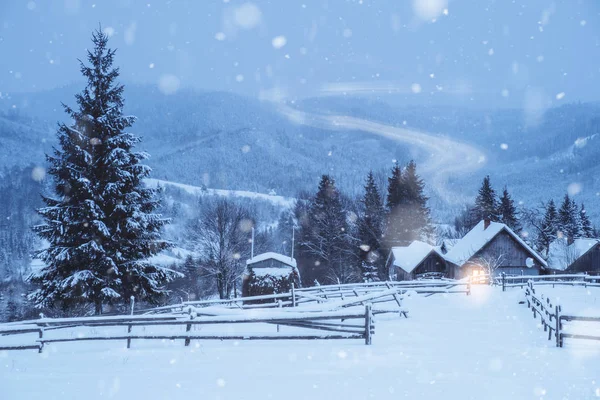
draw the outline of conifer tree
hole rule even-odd
[[[500,221],[512,229],[515,233],[519,234],[522,229],[514,202],[507,189],[505,185],[499,204],[499,217]]]
[[[76,96],[78,110],[65,106],[66,112],[73,121],[73,125],[60,124],[58,131],[59,145],[52,156],[48,156],[49,174],[53,176],[55,197],[44,197],[45,207],[38,210],[45,222],[34,228],[39,236],[49,242],[49,247],[38,254],[47,266],[31,279],[41,287],[31,297],[37,306],[61,305],[64,309],[77,304],[94,304],[96,314],[102,314],[103,304],[128,302],[131,295],[142,301],[154,302],[166,292],[164,284],[175,276],[173,272],[149,262],[148,258],[168,247],[168,243],[160,239],[160,230],[168,221],[154,213],[158,205],[155,196],[156,190],[144,188],[142,180],[150,174],[150,168],[140,163],[148,156],[144,153],[134,152],[133,147],[140,142],[139,138],[124,131],[131,126],[136,118],[123,115],[123,86],[115,82],[120,72],[112,66],[115,51],[107,48],[108,36],[98,30],[92,37],[94,47],[87,55],[89,66],[81,62],[81,71],[87,82],[85,89]]]
[[[579,237],[579,211],[575,202],[566,193],[558,213],[558,222],[557,227],[559,232],[569,241]]]
[[[580,232],[580,236],[584,238],[594,238],[594,229],[590,220],[587,214],[584,204],[582,202],[579,212]]]
[[[428,199],[424,193],[424,183],[417,173],[415,161],[410,161],[402,172],[397,164],[392,171],[392,175],[389,179],[387,206],[389,211],[385,235],[386,251],[395,246],[405,246],[416,240],[425,240],[430,241],[433,231],[430,223],[429,210],[427,206]]]
[[[385,255],[381,254],[381,243],[383,232],[385,212],[382,202],[380,193],[375,181],[372,171],[368,174],[364,188],[365,192],[362,200],[363,212],[358,221],[358,227],[359,257],[363,281],[376,281],[381,279],[385,279],[384,263]]]
[[[346,214],[341,201],[340,194],[333,179],[328,175],[323,175],[317,192],[310,203],[308,211],[308,232],[302,245],[313,258],[315,267],[312,272],[310,277],[304,278],[324,282],[335,283],[340,282],[345,283],[358,280],[358,273],[355,263],[351,260],[350,240],[346,218]]]
[[[550,244],[557,238],[558,222],[558,217],[556,207],[554,201],[550,200],[545,208],[545,213],[542,221],[541,222],[539,235],[536,241],[537,250],[545,256],[546,256],[547,258]]]
[[[484,178],[475,201],[475,205],[473,208],[474,218],[478,221],[488,219],[493,222],[499,222],[498,203],[494,189],[492,188],[489,175]]]

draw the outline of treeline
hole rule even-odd
[[[301,268],[301,277],[305,285],[385,280],[388,274],[384,267],[390,248],[395,245],[406,245],[415,240],[433,241],[432,228],[423,183],[416,171],[416,165],[412,160],[403,168],[396,163],[388,177],[387,194],[383,197],[382,190],[377,184],[372,172],[365,179],[364,192],[361,198],[353,201],[336,187],[334,178],[328,175],[323,175],[315,194],[304,196],[298,200],[292,215],[283,215],[281,221],[297,221],[296,257]]]
[[[600,234],[592,224],[587,214],[583,202],[579,205],[566,193],[558,210],[553,199],[549,200],[543,207],[544,213],[543,217],[533,217],[531,222],[538,232],[537,238],[535,243],[537,251],[547,257],[550,245],[555,239],[564,238],[569,245],[573,240],[580,238],[597,238]]]
[[[516,233],[524,237],[543,257],[547,258],[550,244],[558,238],[563,238],[569,243],[578,238],[595,238],[599,236],[599,232],[593,225],[587,214],[584,203],[579,204],[566,193],[558,209],[555,202],[551,199],[538,208],[532,208],[524,205],[517,207],[506,186],[503,189],[502,193],[499,197],[491,184],[490,177],[486,176],[483,180],[482,184],[478,191],[474,204],[467,206],[459,216],[454,219],[455,237],[461,238],[480,221],[485,219],[506,224]]]

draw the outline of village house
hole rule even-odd
[[[440,250],[426,243],[419,241],[414,241],[408,246],[398,246],[391,249],[386,262],[386,266],[391,280],[396,280],[400,281],[417,279],[421,277],[444,277],[447,272],[447,264]]]
[[[547,265],[546,261],[505,224],[482,220],[447,252],[444,256],[448,264],[448,278],[461,279],[467,277],[475,277],[487,274],[491,272],[496,276],[503,272],[509,275],[538,275],[546,271]]]
[[[569,241],[565,238],[559,238],[550,244],[548,255],[548,264],[550,269],[554,272],[581,273],[600,274],[600,239],[579,238]]]
[[[272,252],[267,252],[253,257],[246,262],[246,268],[242,278],[242,297],[265,295],[289,292],[293,283],[295,287],[300,287],[300,277],[295,258]]]

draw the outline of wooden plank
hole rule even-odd
[[[600,322],[600,317],[587,317],[581,316],[565,315],[561,315],[560,318],[561,320],[570,321],[591,322]]]
[[[39,344],[35,345],[25,345],[5,346],[0,346],[0,351],[7,350],[5,351],[16,350],[37,350],[41,349]]]
[[[600,337],[598,336],[583,335],[577,334],[561,333],[561,336],[564,338],[584,339],[589,340],[596,340],[600,341]]]
[[[81,337],[42,339],[37,341],[43,344],[52,343],[67,342],[115,340],[135,339],[136,340],[152,339],[161,340],[184,340],[189,338],[191,340],[297,340],[307,340],[350,339],[363,339],[365,334],[328,335],[330,334],[320,335],[309,335],[261,334],[257,335],[253,334],[247,335],[143,335],[103,336]],[[38,349],[39,345],[34,347]]]

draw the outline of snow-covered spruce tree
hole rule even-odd
[[[494,189],[492,188],[489,175],[484,178],[475,201],[475,205],[473,209],[473,217],[478,221],[488,219],[493,222],[499,222],[498,203]]]
[[[354,254],[351,249],[351,238],[348,232],[348,225],[346,219],[346,213],[342,203],[340,192],[335,185],[335,181],[328,175],[323,175],[321,179],[317,193],[310,202],[308,210],[307,233],[302,237],[303,241],[302,246],[305,250],[314,260],[315,267],[311,277],[322,283],[347,283],[359,280],[359,271],[353,258]]]
[[[505,185],[502,195],[500,199],[498,212],[500,221],[506,225],[518,234],[522,231],[522,227],[519,218],[518,213],[513,200]]]
[[[362,200],[363,211],[358,220],[358,227],[359,257],[362,277],[363,281],[372,281],[385,280],[386,276],[384,269],[385,254],[381,254],[381,244],[383,232],[385,216],[385,211],[382,202],[381,197],[372,172],[369,172],[366,180],[364,196]]]
[[[558,222],[558,217],[556,207],[554,201],[550,200],[545,208],[545,213],[540,225],[539,232],[536,242],[537,251],[546,256],[547,258],[550,244],[557,238]]]
[[[579,212],[579,217],[580,233],[581,237],[586,238],[594,238],[594,229],[590,220],[587,214],[584,204],[582,202]]]
[[[579,211],[576,204],[567,193],[565,196],[558,211],[557,226],[558,231],[569,241],[579,237]]]
[[[156,302],[166,291],[164,284],[175,277],[175,273],[149,262],[148,259],[170,245],[160,237],[160,230],[168,221],[154,212],[158,205],[155,196],[156,190],[145,188],[141,180],[149,175],[150,168],[140,163],[148,155],[131,150],[141,139],[123,131],[133,125],[134,117],[123,115],[123,86],[115,83],[120,71],[112,67],[115,51],[107,48],[108,36],[97,30],[92,37],[94,47],[87,55],[89,66],[81,62],[81,71],[87,82],[85,89],[75,96],[79,110],[64,106],[67,113],[73,121],[73,125],[60,124],[58,131],[59,145],[52,156],[47,156],[49,174],[53,176],[55,183],[55,196],[43,198],[47,206],[38,210],[45,222],[34,228],[38,235],[49,242],[49,247],[37,254],[47,265],[31,279],[40,287],[30,296],[38,307],[57,305],[65,309],[82,304],[94,304],[96,314],[102,314],[103,305],[129,301],[131,295],[142,301]]]
[[[389,211],[385,235],[386,251],[395,246],[405,246],[416,240],[430,240],[433,232],[430,222],[429,211],[427,204],[428,199],[424,193],[424,183],[416,172],[416,164],[411,160],[402,172],[397,165],[393,168],[388,187],[387,206]]]

